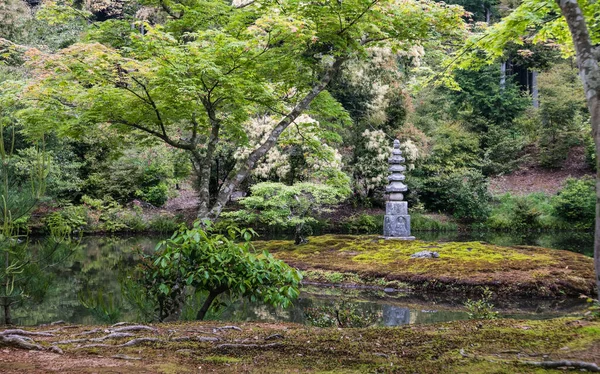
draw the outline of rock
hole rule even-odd
[[[413,258],[439,258],[439,254],[438,252],[426,251],[419,251],[421,252],[419,252],[415,253],[409,257]]]

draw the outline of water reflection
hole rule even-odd
[[[72,323],[93,324],[107,321],[82,306],[80,299],[85,292],[96,293],[100,291],[106,299],[111,301],[117,314],[112,317],[122,321],[137,321],[140,313],[124,298],[123,281],[129,276],[139,257],[135,248],[150,252],[161,238],[153,237],[98,237],[85,237],[78,250],[61,263],[51,269],[52,281],[42,303],[26,301],[12,312],[14,323],[21,325],[34,325],[62,320]],[[236,321],[286,321],[304,323],[306,308],[330,305],[345,300],[358,310],[368,311],[381,315],[380,325],[391,326],[410,323],[430,323],[464,319],[468,318],[461,299],[455,300],[432,294],[416,296],[408,294],[366,290],[305,287],[300,298],[293,307],[285,310],[243,300],[231,304],[212,318]],[[454,241],[459,240],[478,240],[501,245],[540,245],[545,247],[567,249],[590,255],[594,234],[577,232],[573,233],[544,233],[521,235],[489,233],[418,233],[417,237],[422,240]],[[501,316],[517,318],[549,318],[581,312],[587,306],[579,300],[533,300],[529,299],[497,305]]]

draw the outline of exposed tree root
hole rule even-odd
[[[600,372],[600,368],[594,363],[578,361],[561,360],[559,361],[544,361],[540,362],[522,361],[518,361],[518,363],[533,366],[541,367],[547,369],[551,369],[563,367],[569,367],[577,369],[584,369],[591,372]]]
[[[252,348],[250,349],[256,348],[263,349],[274,348],[282,346],[282,344],[280,343],[258,344],[240,344],[224,343],[226,344],[221,344],[215,347],[215,349],[220,349],[222,350],[227,349],[248,348]]]
[[[107,335],[99,338],[89,339],[89,341],[96,342],[101,342],[105,340],[116,339],[126,338],[135,336],[135,334],[128,333],[122,332],[114,332]]]
[[[119,345],[119,347],[129,347],[137,345],[142,343],[149,342],[156,342],[161,341],[157,338],[150,338],[145,337],[141,338],[137,338],[129,341],[123,344]]]
[[[10,330],[5,330],[0,332],[0,335],[11,335],[32,336],[42,336],[51,337],[55,336],[52,333],[48,332],[35,332],[27,331],[20,329],[8,329]]]
[[[89,339],[73,339],[69,340],[64,340],[56,342],[55,344],[63,345],[65,344],[69,344],[80,343],[89,341]]]
[[[129,322],[120,322],[116,323],[112,325],[111,324],[111,328],[122,326],[131,325],[135,325],[135,323]]]
[[[88,335],[89,335],[104,331],[101,329],[97,328],[95,329],[83,332],[77,335],[77,336]]]
[[[27,338],[16,335],[0,335],[0,346],[6,346],[23,349],[30,350],[45,350],[41,345],[34,343],[31,339],[25,340]]]
[[[232,326],[226,326],[218,327],[214,329],[213,328],[213,332],[222,331],[220,330],[225,330],[229,329],[239,331],[241,332],[243,330],[239,327],[235,326],[231,325]]]
[[[93,344],[89,344],[76,347],[76,349],[93,348],[111,348],[130,347],[138,345],[143,343],[150,342],[156,342],[161,341],[157,338],[149,338],[144,337],[140,338],[133,339],[125,343],[117,345],[112,345],[99,343]]]
[[[56,346],[52,346],[48,348],[48,351],[59,354],[64,354],[63,350],[60,348]]]
[[[141,325],[136,325],[132,326],[126,326],[117,328],[110,330],[109,331],[113,333],[121,332],[138,331],[149,331],[156,332],[159,330],[157,329],[152,327]]]
[[[215,342],[219,341],[219,339],[215,337],[205,337],[197,336],[193,337],[186,336],[182,337],[175,337],[169,340],[177,342],[187,341],[208,342]]]
[[[284,339],[284,336],[280,334],[276,333],[266,337],[264,340],[271,340],[280,339]]]
[[[122,354],[117,354],[110,357],[113,358],[127,360],[141,360],[141,358],[139,357],[134,357]]]

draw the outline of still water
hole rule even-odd
[[[14,323],[21,325],[35,325],[61,320],[71,323],[91,324],[142,320],[143,316],[128,295],[127,280],[138,259],[137,249],[150,253],[161,238],[155,237],[115,237],[94,236],[83,238],[80,244],[65,261],[55,267],[46,294],[41,302],[27,302],[13,311]],[[387,292],[381,290],[304,286],[300,298],[288,309],[274,308],[263,304],[242,300],[229,303],[216,314],[209,315],[208,318],[231,321],[284,321],[306,323],[306,311],[340,307],[340,303],[360,314],[375,316],[378,324],[389,326],[416,323],[428,323],[467,319],[468,315],[463,304],[465,300],[455,300],[437,295],[413,295],[397,291]],[[453,241],[468,241],[477,240],[500,245],[537,245],[551,248],[572,250],[590,256],[593,251],[593,234],[577,232],[558,232],[521,235],[490,233],[416,233],[417,238],[422,240]],[[495,305],[501,317],[542,319],[581,313],[587,306],[579,300],[534,300],[530,299]],[[183,313],[184,318],[193,318],[194,312]],[[94,300],[104,300],[94,307]]]

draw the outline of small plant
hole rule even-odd
[[[474,300],[468,299],[464,304],[468,311],[468,315],[470,319],[496,319],[498,315],[498,312],[494,311],[494,306],[491,301],[493,294],[491,290],[487,287],[484,287],[482,297],[478,300]]]
[[[581,295],[580,298],[585,298],[587,303],[589,303],[588,310],[585,314],[588,319],[593,320],[600,320],[600,301],[592,298],[585,295]]]
[[[360,328],[369,327],[374,325],[382,318],[381,311],[361,310],[356,303],[351,303],[343,299],[338,305],[334,304],[327,306],[313,307],[304,309],[305,320],[308,324],[317,327],[329,327],[352,328]]]

